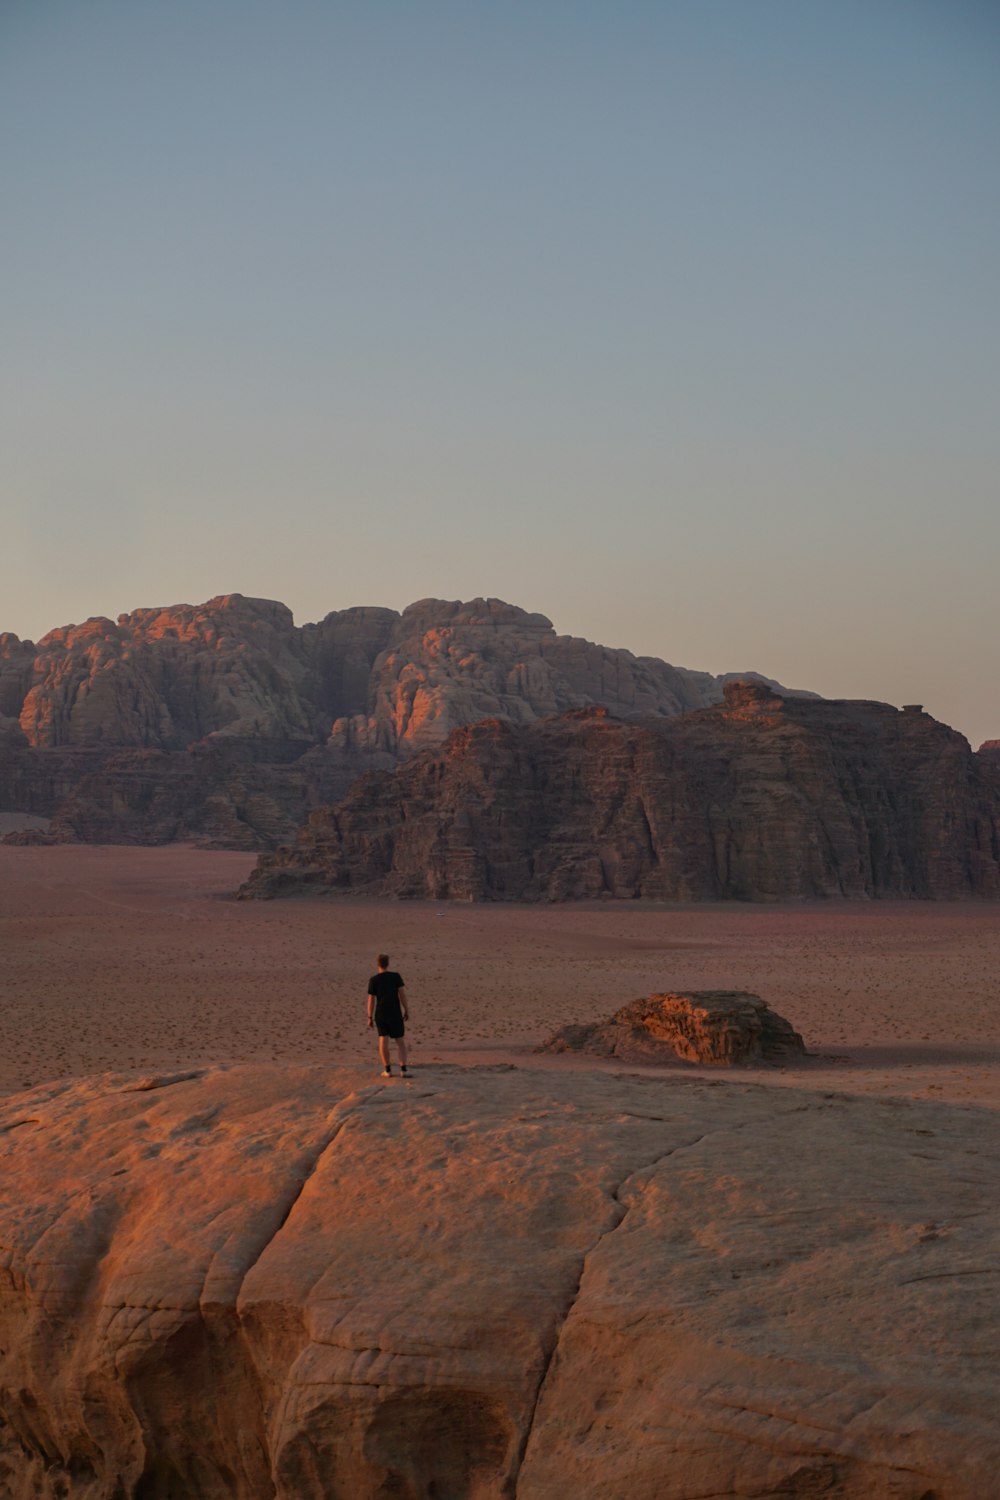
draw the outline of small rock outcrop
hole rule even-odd
[[[387,1500],[576,1500],[596,1496],[665,1500],[728,1496],[986,1500],[1000,1471],[1000,1346],[997,1342],[1000,1120],[996,1112],[701,1081],[508,1070],[427,1070],[384,1087],[368,1073],[259,1066],[65,1081],[0,1101],[0,1493],[23,1500]]]
[[[541,1051],[580,1052],[629,1061],[656,1062],[678,1059],[686,1063],[728,1066],[759,1063],[786,1063],[806,1055],[803,1040],[788,1021],[773,1011],[763,999],[747,992],[718,990],[655,994],[634,1001],[618,1010],[608,1021],[585,1025],[571,1025],[561,1028],[544,1043]]]

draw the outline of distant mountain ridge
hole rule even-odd
[[[321,622],[295,627],[290,609],[277,601],[221,595],[201,605],[136,610],[113,621],[104,616],[52,630],[37,644],[0,634],[0,713],[16,718],[28,744],[37,749],[100,743],[173,751],[209,735],[317,741],[327,738],[395,753],[442,742],[455,726],[491,716],[520,722],[594,704],[618,714],[671,715],[721,700],[725,680],[754,673],[711,675],[555,632],[551,620],[496,599],[422,600],[401,611],[365,606],[331,612]]]
[[[418,601],[402,611],[370,606],[334,611],[319,622],[298,627],[282,603],[230,593],[201,604],[138,609],[113,621],[102,616],[51,631],[36,644],[0,634],[0,812],[51,819],[51,838],[155,843],[185,838],[233,847],[269,848],[290,835],[311,807],[337,799],[364,769],[392,767],[415,752],[442,744],[453,730],[488,717],[521,725],[574,709],[602,706],[618,717],[670,717],[720,701],[729,674],[714,676],[556,633],[549,619],[495,599]]]

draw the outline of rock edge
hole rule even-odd
[[[566,1500],[628,1494],[632,1500],[690,1500],[710,1494],[881,1500],[983,1500],[1000,1466],[997,1209],[1000,1119],[987,1111],[771,1090],[735,1083],[502,1070],[425,1069],[410,1086],[316,1068],[240,1067],[149,1076],[119,1075],[36,1089],[0,1104],[0,1266],[0,1488],[16,1500],[186,1496],[186,1500],[382,1500],[388,1495],[456,1500]]]

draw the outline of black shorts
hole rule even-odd
[[[376,1006],[374,1018],[378,1035],[398,1040],[404,1036],[404,1024],[401,1009],[397,1001],[395,1005],[384,1003]]]

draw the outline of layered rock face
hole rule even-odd
[[[545,1042],[541,1050],[556,1052],[581,1052],[639,1062],[661,1062],[676,1059],[689,1064],[731,1066],[771,1063],[783,1064],[805,1056],[803,1038],[759,996],[738,991],[694,991],[681,994],[674,993],[656,994],[628,1003],[605,1022],[564,1026]]]
[[[52,838],[136,842],[191,838],[237,847],[268,847],[292,834],[308,808],[341,795],[362,770],[393,765],[421,748],[440,744],[454,728],[491,715],[520,724],[572,707],[602,703],[620,714],[672,715],[719,699],[723,680],[557,634],[548,620],[497,600],[423,601],[402,612],[368,606],[331,613],[317,624],[296,628],[289,610],[280,603],[226,594],[201,605],[142,610],[52,631],[36,645],[0,635],[0,810],[52,818]]]
[[[28,747],[17,729],[5,739],[0,725],[0,811],[25,814],[44,821],[45,833],[9,834],[5,842],[73,842],[158,844],[181,840],[206,846],[254,850],[271,847],[290,837],[312,806],[341,798],[361,772],[373,763],[392,764],[392,758],[328,753],[324,747],[223,735],[211,736],[182,751],[85,747],[37,750]]]
[[[1000,794],[1000,739],[983,742],[976,755],[976,764],[979,775]]]
[[[995,1262],[1000,1125],[994,1112],[686,1081],[486,1069],[422,1071],[411,1085],[321,1069],[250,1068],[88,1080],[44,1087],[1,1103],[0,1490],[18,1500],[180,1497],[190,1500],[417,1500],[562,1500],[627,1495],[636,1500],[702,1500],[707,1495],[894,1500],[980,1500],[993,1493],[1000,1455],[996,1413],[1000,1393]]]
[[[782,698],[758,683],[727,683],[723,705],[669,719],[630,724],[590,710],[521,727],[493,719],[455,732],[443,750],[420,755],[395,773],[364,777],[338,807],[314,812],[293,845],[262,857],[244,893],[264,896],[309,888],[440,899],[564,900],[605,895],[673,900],[777,900],[823,896],[942,898],[1000,894],[1000,797],[962,737],[929,717],[878,704]]]

